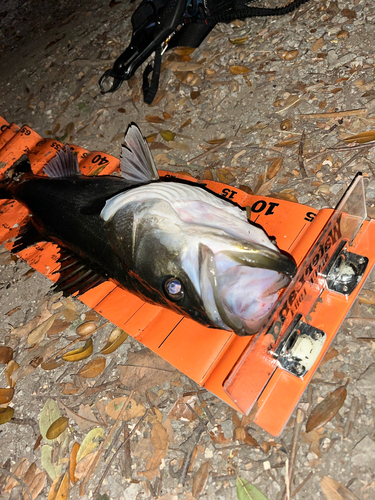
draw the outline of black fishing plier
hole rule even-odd
[[[106,71],[99,80],[99,85],[102,93],[113,92],[119,88],[124,80],[130,79],[141,64],[155,51],[155,57],[154,63],[147,66],[143,75],[143,89],[145,102],[150,104],[154,98],[158,87],[162,54],[168,48],[180,46],[198,47],[214,26],[207,23],[203,0],[143,0],[139,6],[134,12],[131,19],[133,30],[131,41],[128,47],[116,60],[112,68]],[[147,79],[152,71],[151,84]]]

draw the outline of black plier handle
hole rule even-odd
[[[113,92],[119,88],[123,81],[131,78],[139,66],[159,47],[163,45],[174,32],[182,22],[183,16],[186,9],[187,0],[143,0],[133,14],[132,19],[133,32],[130,44],[127,48],[118,58],[111,69],[107,70],[102,76],[99,81],[99,85],[102,93]]]

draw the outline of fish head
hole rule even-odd
[[[257,332],[278,300],[280,291],[289,283],[296,270],[295,262],[289,257],[281,253],[262,230],[249,224],[240,209],[206,192],[196,194],[191,188],[199,192],[199,188],[175,187],[170,183],[160,183],[134,189],[132,193],[121,195],[110,201],[103,212],[109,239],[114,250],[127,268],[139,293],[148,299],[209,326],[233,331],[239,335],[250,335]]]

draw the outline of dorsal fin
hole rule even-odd
[[[158,180],[159,176],[154,161],[147,143],[143,137],[138,127],[133,122],[128,128],[125,137],[125,145],[122,146],[122,150],[120,164],[120,168],[122,177],[128,180],[135,181],[141,184],[147,183],[154,180]]]
[[[51,159],[46,165],[43,170],[46,175],[51,178],[64,178],[77,176],[81,175],[78,162],[77,154],[70,149],[66,144],[65,149],[60,149],[54,158]]]

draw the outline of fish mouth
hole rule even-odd
[[[286,285],[295,274],[297,269],[295,263],[288,257],[264,246],[254,243],[242,245],[234,250],[224,250],[219,253],[221,258],[225,258],[238,267],[257,268],[256,272],[263,269],[276,272],[275,276],[281,276],[281,278],[273,279],[273,284],[267,290],[268,295],[273,297],[264,310],[263,318],[257,312],[257,320],[249,321],[240,314],[236,314],[235,310],[229,306],[220,284],[222,277],[219,271],[214,252],[206,245],[200,242],[198,251],[199,273],[199,281],[202,300],[207,314],[212,322],[220,328],[234,331],[238,336],[252,335],[258,332],[264,317],[273,306],[278,297],[277,292]],[[237,294],[244,295],[244,290],[237,290]],[[249,288],[252,282],[249,281]]]

